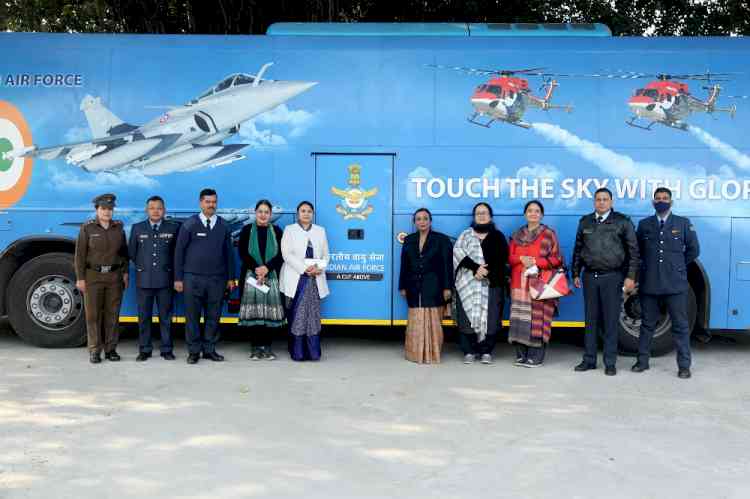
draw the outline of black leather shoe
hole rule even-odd
[[[141,352],[140,352],[136,358],[137,363],[138,362],[142,362],[147,360],[151,357],[151,353]]]
[[[199,362],[199,358],[200,358],[199,354],[192,354],[192,353],[188,355],[187,359],[187,363],[190,364],[196,364]]]
[[[680,368],[678,371],[678,377],[682,379],[687,379],[691,378],[691,372],[689,368]]]
[[[614,366],[609,366],[605,367],[605,375],[610,376],[615,376],[617,372],[616,367]]]
[[[91,352],[90,355],[90,363],[95,364],[101,363],[102,361],[100,354],[101,353],[95,352]]]
[[[574,371],[579,372],[584,372],[590,370],[595,370],[597,366],[588,364],[585,362],[581,362],[581,363],[577,365],[574,367]]]
[[[640,373],[649,369],[649,366],[645,364],[641,364],[640,362],[636,362],[631,368],[631,371],[636,373]]]
[[[203,356],[204,359],[209,359],[216,362],[220,362],[225,360],[224,357],[216,352],[212,352],[206,353],[204,351]]]
[[[116,362],[121,360],[121,358],[118,353],[114,350],[105,353],[105,358],[109,361],[111,361]]]
[[[161,357],[165,360],[175,360],[176,358],[172,352],[163,352],[165,353],[161,353]]]

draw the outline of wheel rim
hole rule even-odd
[[[26,301],[28,314],[37,325],[49,331],[61,331],[67,328],[79,318],[82,312],[82,296],[75,286],[74,282],[63,276],[56,275],[52,276],[45,276],[37,280],[29,289]]]
[[[639,298],[637,294],[633,294],[624,300],[621,308],[620,317],[620,324],[622,329],[630,335],[637,338],[640,336],[641,316],[641,310]],[[654,338],[658,337],[670,330],[671,326],[671,319],[665,309],[660,306],[660,316],[654,329]]]

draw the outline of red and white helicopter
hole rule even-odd
[[[522,119],[528,107],[533,106],[543,110],[556,109],[562,109],[568,112],[572,111],[572,105],[552,105],[551,100],[554,89],[559,85],[553,78],[559,76],[553,73],[543,72],[544,68],[534,68],[518,70],[500,70],[480,69],[456,66],[428,65],[430,67],[440,69],[449,69],[479,76],[493,76],[490,80],[476,88],[470,99],[474,112],[467,120],[471,123],[488,128],[496,121],[504,122],[527,129],[532,126]],[[543,78],[543,83],[539,90],[544,90],[544,96],[540,97],[533,94],[528,81],[525,77],[534,76]],[[485,122],[479,121],[478,117],[486,117]],[[523,75],[519,77],[514,75]]]
[[[680,130],[687,131],[688,127],[686,120],[692,113],[701,112],[712,114],[716,112],[726,112],[733,118],[737,110],[735,105],[723,109],[716,105],[721,89],[719,84],[710,82],[727,81],[728,73],[678,74],[651,74],[632,72],[623,72],[605,76],[612,78],[636,79],[641,78],[654,78],[655,80],[636,90],[634,95],[628,99],[628,105],[633,115],[626,123],[630,126],[647,130],[651,130],[652,126],[656,123]],[[704,81],[710,84],[701,88],[709,92],[707,99],[704,101],[692,95],[687,84],[675,80],[689,80]],[[645,120],[649,121],[648,125],[637,124],[636,120]]]

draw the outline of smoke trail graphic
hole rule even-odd
[[[688,131],[720,156],[743,170],[750,170],[750,156],[744,154],[728,144],[723,142],[697,126],[689,126]]]
[[[616,177],[635,177],[643,175],[666,178],[678,178],[684,176],[686,172],[653,163],[641,163],[626,155],[617,153],[600,144],[583,139],[556,125],[545,123],[532,123],[531,128],[552,143],[563,146],[571,152],[594,164],[607,173]]]

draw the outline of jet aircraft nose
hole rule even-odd
[[[292,81],[279,81],[274,83],[277,96],[285,101],[290,99],[305,92],[318,84],[318,82]]]

